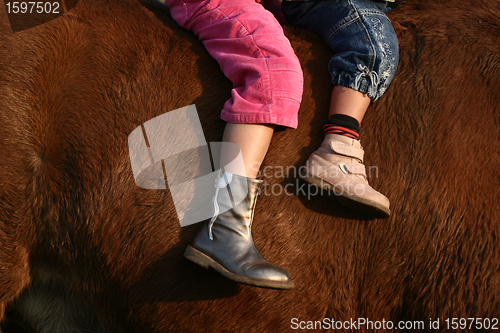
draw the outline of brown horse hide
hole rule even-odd
[[[176,25],[164,9],[143,5],[135,0],[81,0],[66,14],[24,30],[13,31],[4,1],[0,8],[0,316],[6,333],[23,326],[35,332],[281,332],[314,328],[337,328],[341,331],[413,331],[442,331],[463,326],[459,318],[484,318],[466,322],[466,330],[477,330],[481,327],[500,328],[500,203],[500,0],[483,1],[407,0],[388,13],[398,34],[401,52],[398,73],[386,94],[368,108],[361,133],[371,185],[390,198],[392,217],[373,221],[348,210],[298,179],[301,166],[322,141],[322,125],[327,116],[332,86],[327,67],[331,52],[317,35],[285,25],[285,31],[301,61],[306,79],[298,129],[277,130],[262,168],[261,178],[265,183],[255,213],[253,229],[256,246],[269,261],[290,271],[296,289],[285,291],[255,288],[232,282],[185,259],[182,254],[201,224],[180,227],[171,189],[143,189],[135,184],[128,147],[128,136],[146,120],[195,103],[207,142],[221,141],[224,124],[219,114],[232,86],[195,36]]]

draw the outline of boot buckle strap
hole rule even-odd
[[[339,168],[346,174],[350,174],[361,175],[365,177],[366,179],[366,173],[365,166],[362,164],[354,163],[356,164],[351,164],[341,163],[340,165],[339,163]]]
[[[361,163],[363,162],[364,152],[362,148],[359,148],[342,142],[336,141],[331,141],[330,144],[330,148],[336,153],[340,155],[341,155],[358,159]]]

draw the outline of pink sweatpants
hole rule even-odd
[[[256,0],[166,0],[165,4],[169,7],[173,18],[179,25],[194,32],[203,43],[210,54],[219,64],[223,72],[233,83],[232,96],[225,104],[221,116],[224,121],[236,123],[263,123],[280,125],[297,128],[297,115],[302,96],[303,76],[300,64],[277,19]]]

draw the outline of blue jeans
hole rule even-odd
[[[317,33],[326,41],[334,53],[329,63],[329,69],[334,85],[340,85],[354,89],[366,94],[374,101],[384,94],[395,74],[399,59],[399,52],[397,36],[389,20],[385,14],[386,1],[358,0],[310,0],[295,2],[282,2],[282,12],[289,23]]]

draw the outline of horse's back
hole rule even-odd
[[[423,321],[429,329],[429,318],[493,318],[499,310],[498,258],[500,173],[500,94],[499,1],[449,5],[446,1],[407,2],[389,14],[399,36],[401,53],[398,73],[387,93],[369,109],[363,123],[362,137],[371,184],[390,198],[392,217],[386,220],[367,220],[323,196],[298,179],[305,161],[322,139],[322,124],[327,115],[332,85],[327,70],[330,51],[316,35],[286,26],[285,30],[303,66],[305,82],[298,129],[277,131],[260,174],[265,183],[255,214],[255,243],[269,261],[290,270],[296,286],[293,291],[278,291],[242,286],[190,263],[181,256],[200,225],[180,227],[170,190],[145,190],[135,184],[128,149],[128,135],[153,117],[195,103],[207,142],[220,141],[224,124],[218,116],[230,93],[231,85],[194,35],[176,26],[165,11],[145,7],[135,1],[104,1],[100,4],[82,0],[67,14],[45,24],[13,33],[5,14],[0,21],[0,124],[2,129],[0,175],[0,317],[8,304],[10,316],[21,314],[36,330],[56,332],[143,332],[192,331],[282,331],[320,321],[323,329],[333,320],[347,321],[365,317],[373,321]]]

